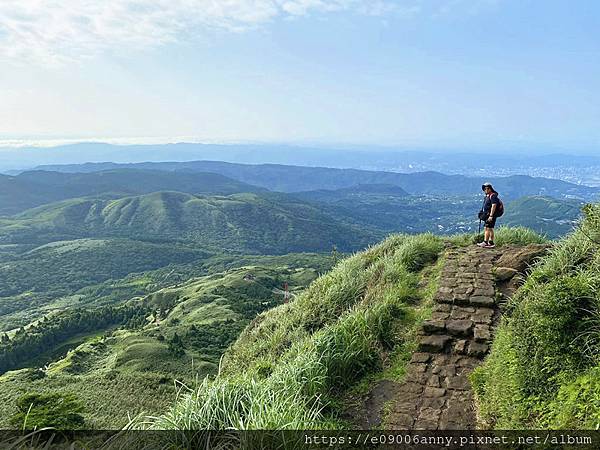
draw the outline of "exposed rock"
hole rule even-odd
[[[549,246],[545,244],[531,244],[523,247],[511,248],[507,251],[503,252],[502,256],[497,260],[496,265],[498,267],[511,268],[519,272],[524,272],[530,265],[534,263],[536,259],[545,254],[548,250]]]
[[[446,322],[446,328],[451,335],[458,336],[468,336],[473,326],[473,320],[450,320]]]
[[[428,320],[423,323],[423,328],[425,332],[430,333],[434,333],[443,332],[445,329],[445,322],[442,320]]]
[[[423,393],[424,398],[425,397],[441,397],[446,393],[446,389],[444,388],[426,387]]]
[[[483,308],[478,308],[473,315],[472,318],[476,323],[482,323],[487,324],[491,323],[492,318],[493,316],[494,310],[490,308],[485,308],[481,307]]]
[[[411,362],[418,363],[426,363],[431,359],[431,355],[427,353],[417,352],[413,354],[411,358]]]
[[[470,298],[470,302],[472,305],[487,306],[491,306],[495,303],[495,299],[493,297],[485,296],[474,296]]]
[[[484,357],[487,352],[489,348],[489,345],[472,341],[469,343],[468,354],[469,356],[480,357]]]
[[[474,333],[474,337],[476,341],[485,342],[489,341],[491,337],[490,327],[487,325],[478,324],[475,326]]]
[[[519,273],[517,270],[509,267],[499,267],[495,269],[495,275],[497,280],[500,281],[507,281],[511,279],[517,274]]]
[[[424,352],[443,352],[446,345],[451,339],[449,336],[443,335],[431,335],[429,336],[424,336],[421,340],[419,344],[419,351]]]

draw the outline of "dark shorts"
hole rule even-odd
[[[495,217],[489,222],[486,220],[484,227],[487,228],[493,229],[495,227],[496,221],[497,218]]]

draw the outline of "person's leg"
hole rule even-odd
[[[478,246],[483,247],[486,245],[487,245],[487,229],[484,225],[484,237],[483,241],[477,244]]]
[[[493,247],[495,246],[494,239],[494,230],[496,221],[495,218],[491,222],[487,224],[488,237],[487,242],[489,247]]]

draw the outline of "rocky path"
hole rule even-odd
[[[476,425],[473,397],[467,376],[483,359],[488,352],[494,329],[500,315],[500,307],[495,275],[494,264],[502,255],[502,251],[471,247],[449,250],[446,255],[446,262],[441,276],[431,320],[425,322],[420,333],[418,351],[412,355],[405,381],[397,386],[387,419],[386,429],[473,429]],[[501,271],[511,270],[510,277],[518,271],[502,267]]]

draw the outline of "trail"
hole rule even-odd
[[[468,376],[483,360],[488,353],[493,336],[507,298],[517,287],[519,278],[514,275],[523,272],[534,259],[545,251],[545,246],[530,245],[522,247],[509,246],[498,249],[454,248],[447,250],[431,319],[423,323],[418,335],[418,350],[412,356],[404,379],[400,383],[390,380],[382,380],[373,387],[364,401],[361,413],[356,415],[362,429],[383,425],[385,429],[408,430],[475,429],[477,425],[473,396]]]
[[[388,421],[389,428],[402,429],[472,429],[476,424],[472,393],[467,376],[483,359],[488,352],[494,326],[500,314],[496,293],[496,285],[493,272],[493,261],[501,255],[497,250],[473,248],[466,250],[454,250],[447,253],[439,287],[435,299],[436,303],[431,319],[423,324],[419,341],[419,351],[413,354],[405,381],[400,385]]]

